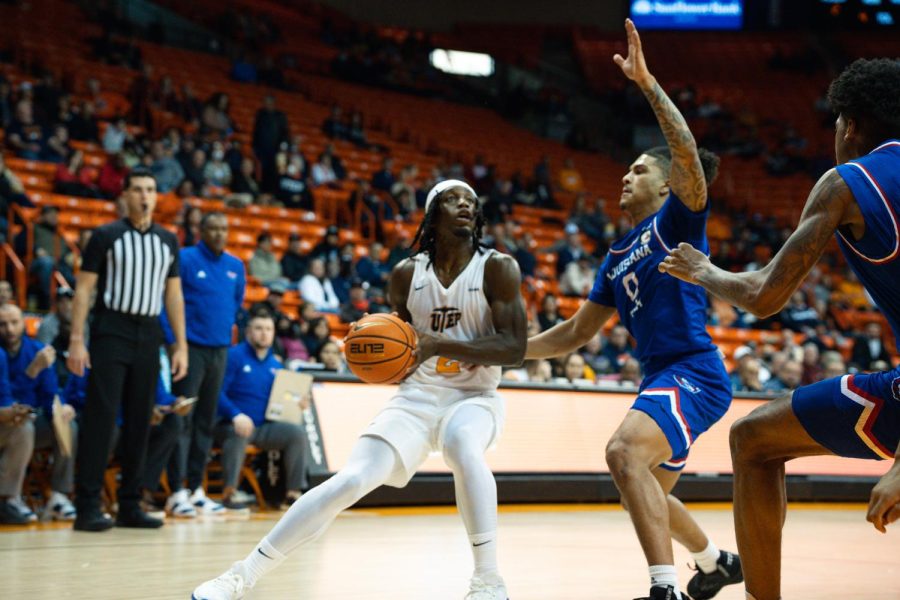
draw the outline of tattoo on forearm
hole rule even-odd
[[[704,285],[711,293],[737,306],[749,309],[779,310],[818,260],[823,250],[839,225],[843,217],[848,189],[839,175],[835,173],[820,180],[812,191],[797,228],[773,260],[770,271],[765,276],[760,272],[732,274],[717,269]]]
[[[696,143],[685,119],[678,109],[659,84],[655,82],[652,89],[642,90],[653,109],[672,155],[670,178],[671,186],[682,199],[687,201],[706,198],[706,185]]]

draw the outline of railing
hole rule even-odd
[[[5,256],[3,260],[0,260],[0,280],[8,280],[7,273],[8,265],[12,265],[14,272],[16,297],[17,303],[20,307],[24,308],[26,303],[27,281],[27,271],[25,266],[16,254],[10,243],[3,243],[2,250]]]

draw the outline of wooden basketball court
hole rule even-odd
[[[281,513],[270,512],[241,519],[171,521],[160,531],[113,530],[104,534],[75,533],[67,526],[57,524],[0,530],[0,564],[4,565],[3,599],[62,598],[101,600],[186,600],[195,585],[218,574],[235,560],[243,558]],[[262,581],[247,599],[374,600],[461,600],[465,594],[471,561],[462,522],[452,508],[356,510],[341,515],[322,539],[293,553],[285,564]],[[628,600],[647,592],[646,567],[626,514],[614,506],[503,506],[500,517],[500,563],[512,600]],[[865,522],[863,505],[795,505],[789,510],[784,549],[784,598],[828,600],[900,600],[900,530],[881,535]],[[695,505],[691,510],[721,548],[735,548],[729,505]],[[676,545],[676,562],[684,586],[691,575],[689,554]],[[743,591],[736,586],[721,592],[720,600],[744,600]]]

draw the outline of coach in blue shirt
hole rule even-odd
[[[34,449],[53,448],[53,466],[51,477],[52,496],[48,505],[54,518],[65,520],[74,520],[76,512],[68,497],[74,486],[74,469],[77,439],[77,426],[74,420],[75,410],[69,405],[62,405],[62,417],[69,425],[71,432],[71,453],[64,453],[55,433],[52,421],[54,397],[58,394],[58,380],[54,366],[56,354],[54,349],[25,335],[25,326],[22,311],[15,305],[8,304],[0,307],[0,342],[7,353],[10,389],[13,398],[19,403],[32,406],[37,413],[34,423]]]
[[[246,340],[230,349],[228,353],[227,368],[219,400],[218,414],[222,420],[216,428],[216,436],[222,443],[222,457],[224,476],[223,502],[227,508],[240,508],[230,497],[237,484],[247,445],[251,443],[263,450],[280,450],[283,454],[286,473],[287,502],[291,502],[300,496],[301,490],[306,487],[306,464],[308,453],[308,440],[303,426],[285,422],[266,421],[265,414],[276,373],[284,367],[272,350],[275,330],[274,321],[269,312],[257,312],[250,320],[246,329]]]
[[[170,473],[175,479],[172,483],[173,494],[166,506],[181,507],[188,501],[202,514],[216,514],[223,510],[220,505],[206,497],[202,484],[205,467],[212,445],[212,431],[215,421],[217,403],[237,313],[242,305],[246,283],[244,265],[241,260],[225,251],[228,233],[228,223],[225,214],[213,212],[205,214],[201,221],[201,242],[180,251],[180,272],[185,303],[186,332],[189,345],[189,369],[186,378],[173,384],[172,392],[176,396],[199,398],[191,414],[183,418],[183,435],[179,443],[189,445],[174,453]],[[186,476],[187,488],[181,487]]]

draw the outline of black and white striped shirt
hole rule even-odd
[[[179,277],[178,253],[178,242],[175,235],[155,223],[145,232],[138,231],[126,218],[96,228],[83,254],[82,270],[98,274],[96,307],[131,315],[155,317],[159,315],[164,306],[164,293],[167,278]]]

